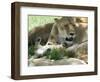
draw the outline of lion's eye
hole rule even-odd
[[[68,24],[65,24],[67,25],[63,25],[66,27],[68,27]]]

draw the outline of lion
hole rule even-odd
[[[54,24],[50,35],[47,43],[48,45],[61,44],[65,47],[67,48],[65,49],[69,52],[74,52],[77,57],[78,58],[84,60],[87,64],[87,55],[88,57],[87,52],[88,54],[87,49],[88,51],[87,45],[88,45],[87,43],[88,39],[87,35],[88,37],[87,33],[88,23],[88,18],[84,17],[63,17],[60,19],[55,19],[55,23]]]
[[[62,44],[66,47],[72,46],[73,44],[77,44],[82,42],[86,40],[87,40],[87,31],[86,33],[87,29],[87,23],[86,18],[71,17],[63,17],[60,19],[55,19],[55,23],[53,25],[49,38],[47,44]],[[83,19],[85,20],[82,20]]]

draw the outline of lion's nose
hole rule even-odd
[[[75,35],[73,34],[75,33],[70,33],[71,36]]]

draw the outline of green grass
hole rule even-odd
[[[44,54],[44,55],[47,59],[54,60],[59,60],[65,58],[63,57],[72,58],[76,56],[74,52],[70,51],[69,52],[64,49],[57,49],[53,48],[55,49],[47,50]],[[33,55],[34,56],[35,53],[34,53],[36,49],[35,49],[33,45],[31,46],[30,46],[28,51],[29,57],[30,59]]]
[[[28,18],[28,28],[29,32],[32,28],[39,26],[43,26],[45,24],[54,22],[54,18],[62,18],[58,16],[39,16],[29,15]]]
[[[64,49],[59,49],[61,48],[57,49],[53,48],[55,49],[50,50],[52,51],[47,51],[45,54],[48,59],[55,60],[59,60],[64,58],[64,57],[68,58],[72,58],[76,56],[75,54],[76,53],[71,51],[67,51]]]
[[[28,54],[29,58],[35,54],[35,49],[33,45],[32,44],[29,48],[28,46]]]
[[[60,49],[52,49],[51,51],[47,51],[45,54],[48,59],[55,60],[59,60],[63,58],[64,54],[65,53],[62,53]]]

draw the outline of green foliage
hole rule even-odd
[[[67,51],[64,49],[54,49],[56,48],[48,50],[44,53],[44,57],[45,55],[47,59],[54,60],[59,60],[64,58],[64,57],[68,58],[72,58],[76,57],[75,52],[71,51]],[[33,45],[29,47],[28,50],[29,58],[34,55],[35,49]]]
[[[29,57],[33,56],[34,54],[35,49],[33,45],[29,47],[28,50]]]
[[[54,60],[58,60],[63,58],[64,54],[65,53],[62,53],[60,49],[53,49],[51,50],[46,52],[45,54],[48,59]]]
[[[59,16],[39,16],[29,15],[28,18],[28,30],[30,31],[33,27],[42,26],[48,23],[53,23],[55,18],[62,18]]]
[[[48,59],[55,60],[59,60],[65,57],[68,58],[73,58],[77,55],[74,54],[76,53],[71,51],[67,51],[64,49],[54,49],[47,51],[45,54],[45,55]]]

